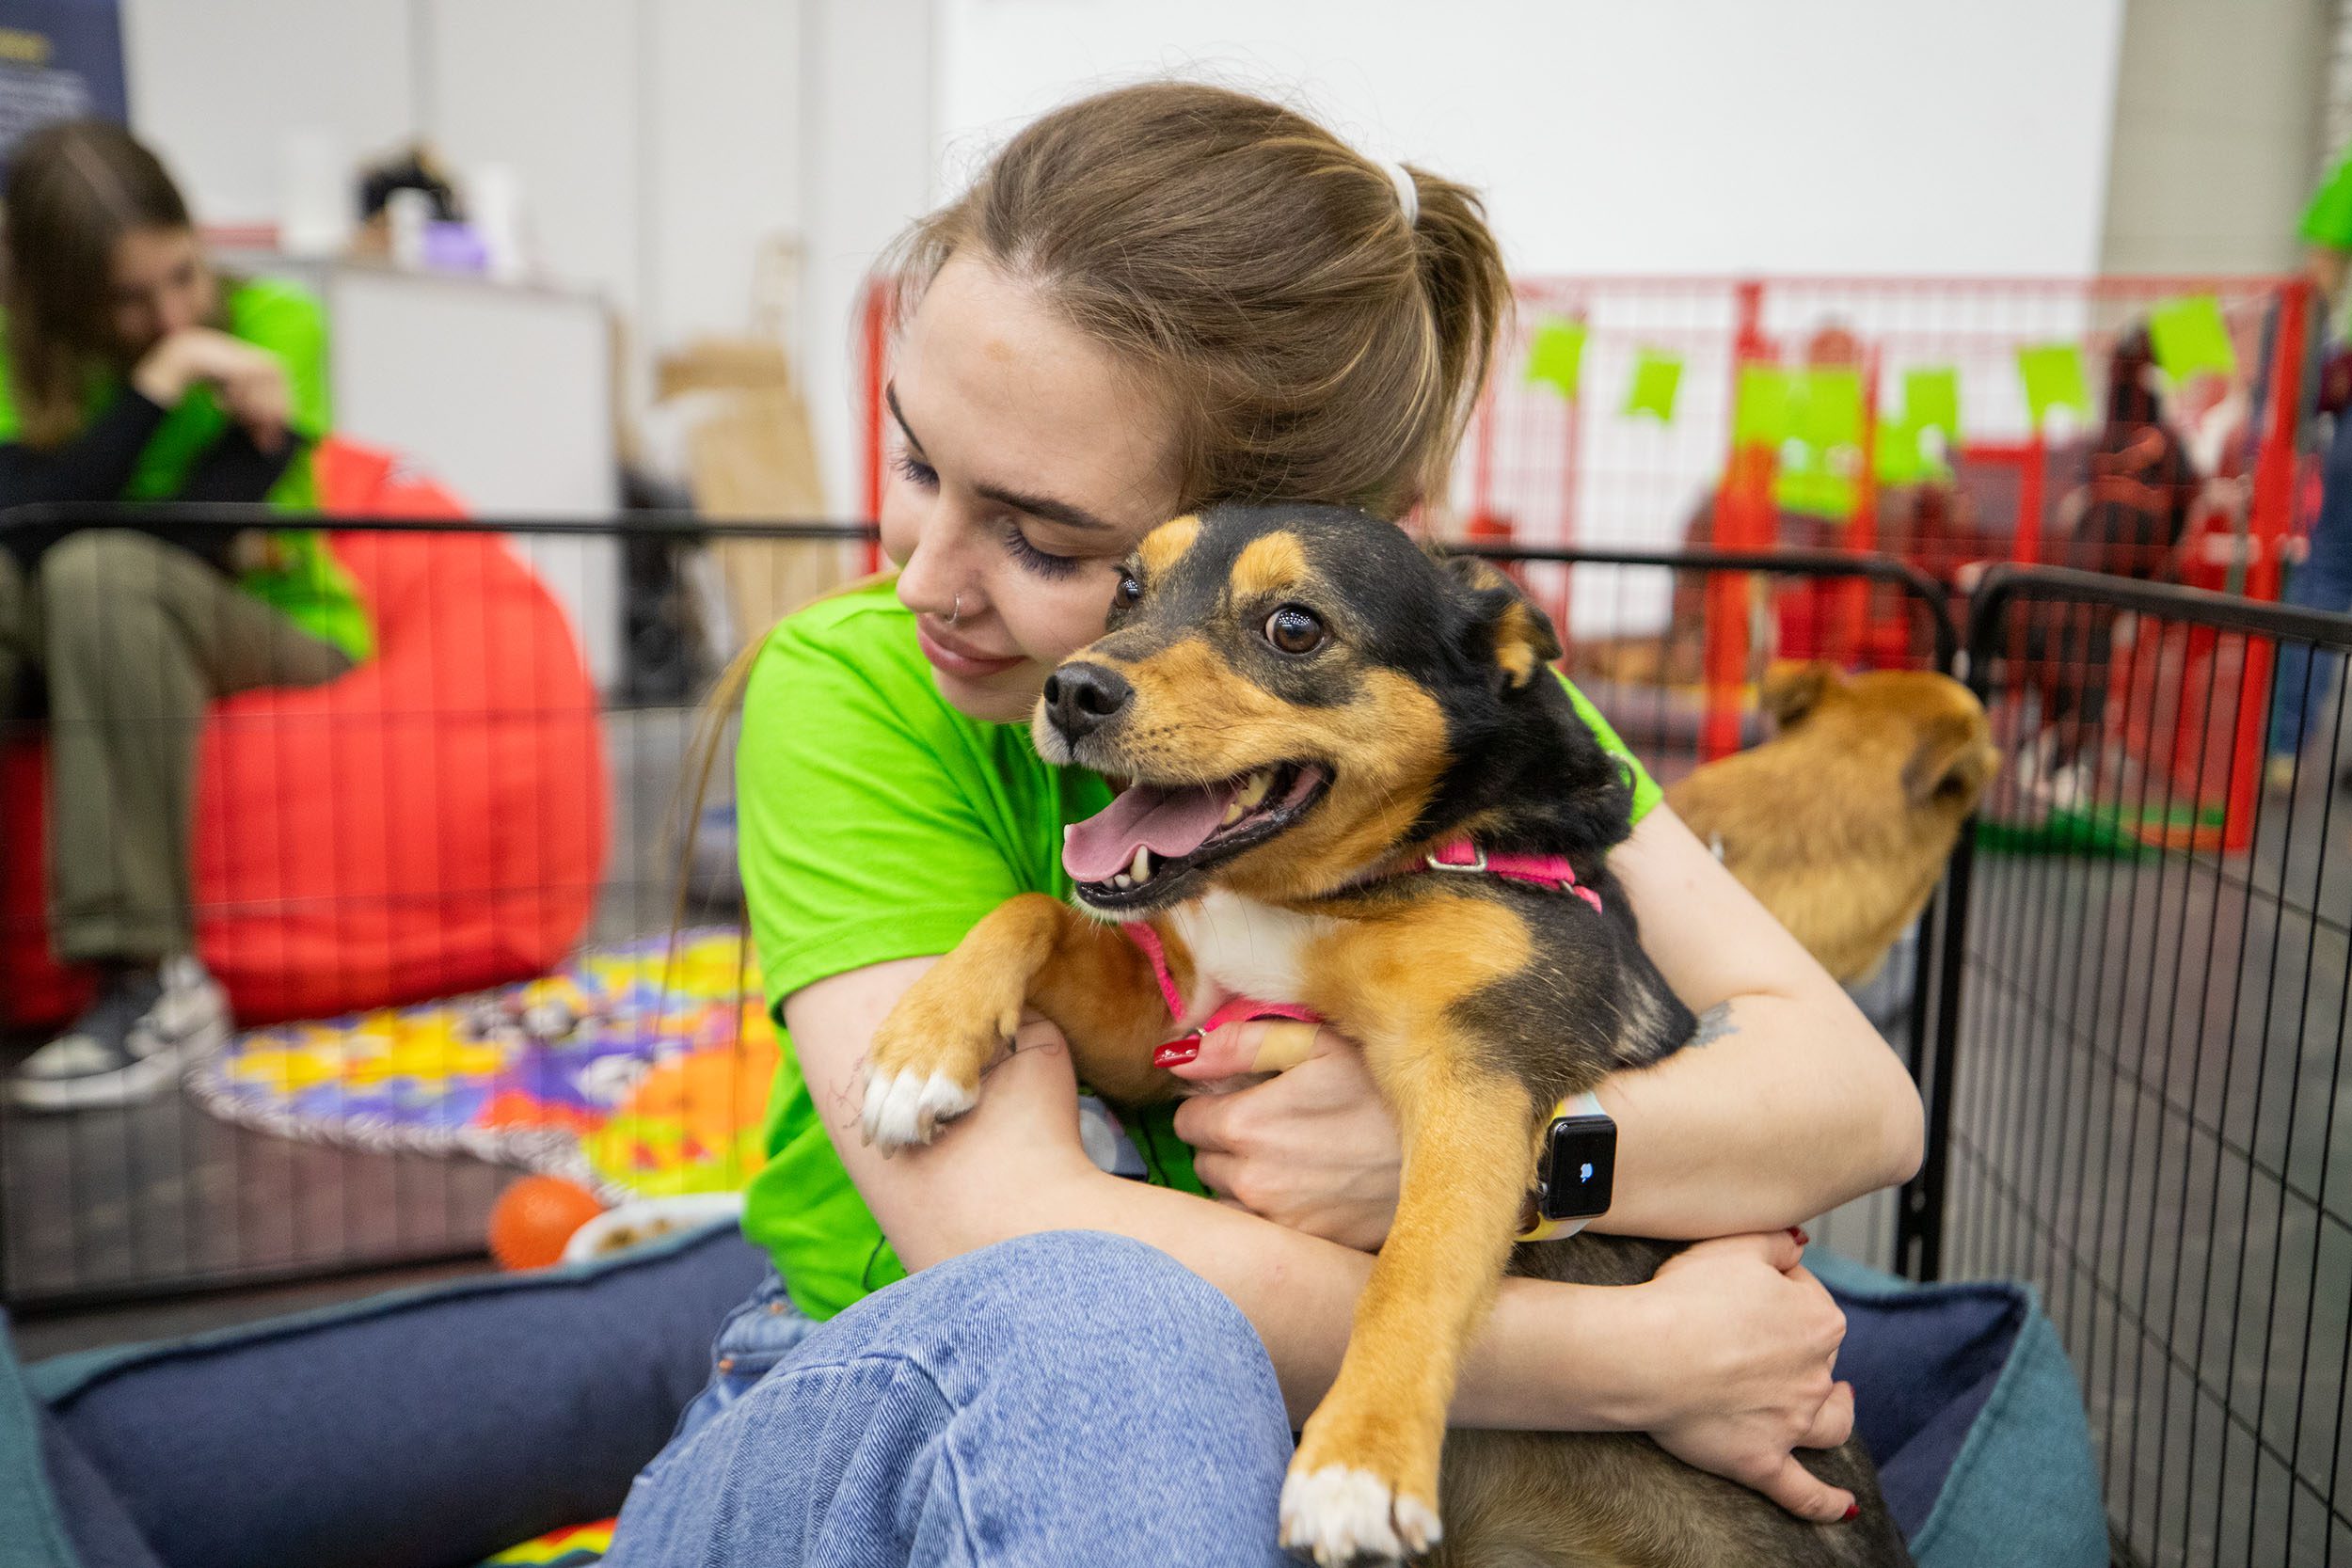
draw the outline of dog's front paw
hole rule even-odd
[[[1279,1499],[1279,1541],[1284,1548],[1311,1559],[1322,1568],[1350,1568],[1355,1565],[1400,1563],[1428,1551],[1440,1541],[1441,1526],[1436,1508],[1424,1499],[1396,1493],[1388,1482],[1368,1470],[1335,1464],[1306,1471],[1295,1465],[1286,1480]]]
[[[862,1131],[866,1143],[889,1151],[931,1141],[944,1124],[977,1105],[980,1075],[1011,1037],[1021,1012],[1017,1002],[989,1017],[976,1019],[968,1006],[957,1006],[933,997],[931,989],[918,983],[899,1003],[874,1036],[864,1066],[860,1091]]]
[[[887,1151],[932,1141],[941,1126],[977,1105],[977,1085],[963,1085],[944,1071],[934,1070],[927,1076],[914,1069],[885,1075],[869,1068],[866,1075],[862,1113],[862,1129],[866,1141]]]

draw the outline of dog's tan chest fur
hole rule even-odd
[[[1328,918],[1276,908],[1216,888],[1200,899],[1170,911],[1168,922],[1191,957],[1198,972],[1187,1002],[1187,1022],[1197,1022],[1231,996],[1244,996],[1265,1002],[1296,1002],[1302,998],[1310,951],[1337,929],[1338,923]]]

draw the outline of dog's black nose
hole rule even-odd
[[[1072,663],[1061,666],[1048,677],[1041,693],[1054,725],[1068,740],[1075,741],[1092,733],[1125,707],[1135,694],[1129,682],[1109,668],[1090,663]]]

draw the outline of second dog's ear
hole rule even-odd
[[[1825,661],[1804,662],[1786,660],[1773,663],[1764,674],[1760,689],[1761,706],[1772,717],[1776,729],[1785,730],[1801,721],[1817,706],[1826,693],[1844,679],[1836,666]]]
[[[1542,669],[1562,656],[1563,649],[1550,619],[1529,600],[1518,584],[1491,563],[1476,557],[1451,554],[1438,557],[1441,565],[1465,588],[1470,624],[1509,689],[1525,688]]]
[[[1982,738],[1981,726],[1955,715],[1939,719],[1925,727],[1900,775],[1906,797],[1915,808],[1939,799],[1958,805],[1964,811],[1972,807],[1997,768],[2001,755]]]

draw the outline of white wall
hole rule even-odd
[[[1141,0],[942,0],[938,122],[944,140],[966,152],[1079,89],[1155,71],[1209,71],[1241,87],[1307,87],[1302,101],[1364,144],[1482,185],[1515,265],[1537,272],[1788,271],[1881,274],[2081,274],[2096,263],[2120,14],[2118,0],[1978,0],[1963,8],[1871,0],[1694,0],[1630,5],[1592,0],[1197,0],[1182,7]]]
[[[864,285],[877,255],[932,201],[935,166],[932,105],[935,73],[946,67],[934,52],[933,0],[803,0],[804,29],[803,204],[807,267],[803,294],[803,342],[801,358],[810,414],[833,506],[847,515],[863,504],[857,418],[862,357],[855,337]]]
[[[415,77],[408,0],[122,0],[128,96],[134,126],[158,148],[203,222],[242,224],[273,220],[278,212],[281,142],[287,131],[308,129],[328,133],[353,156],[395,144],[415,129]]]
[[[494,162],[517,169],[537,249],[552,280],[600,295],[622,316],[640,368],[649,355],[702,333],[743,331],[750,324],[755,256],[763,244],[800,227],[801,0],[124,0],[127,64],[134,127],[163,150],[207,224],[269,223],[278,215],[281,145],[288,133],[326,131],[353,164],[423,135],[458,171]]]

